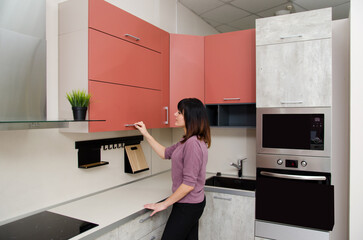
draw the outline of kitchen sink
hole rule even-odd
[[[256,187],[255,186],[255,180],[247,179],[236,178],[230,177],[214,176],[207,179],[205,185],[207,186],[211,186],[228,188],[244,190],[255,191]]]

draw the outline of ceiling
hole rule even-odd
[[[255,20],[261,18],[275,16],[277,11],[291,9],[290,13],[300,12],[323,8],[332,7],[333,20],[341,19],[349,17],[350,4],[350,0],[177,0],[183,5],[199,16],[218,31],[222,33],[240,30],[255,28]]]

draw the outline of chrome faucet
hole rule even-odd
[[[238,170],[238,177],[242,177],[243,169],[243,161],[247,160],[247,156],[246,158],[239,159],[237,160],[237,164],[235,163],[230,163],[230,165],[236,167]]]

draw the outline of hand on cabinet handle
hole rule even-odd
[[[137,41],[138,41],[141,39],[139,38],[129,34],[125,34],[125,37],[129,37],[133,38]]]
[[[164,110],[166,110],[166,121],[164,123],[165,125],[169,124],[169,119],[167,118],[169,118],[168,114],[169,116],[168,107],[164,107]]]
[[[140,218],[139,223],[142,223],[151,218],[151,216],[149,216],[143,219],[141,219]]]

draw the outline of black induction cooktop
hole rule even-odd
[[[0,226],[0,239],[8,240],[12,239],[21,240],[62,240],[69,239],[77,235],[95,227],[99,225],[81,220],[46,211],[34,215]]]

